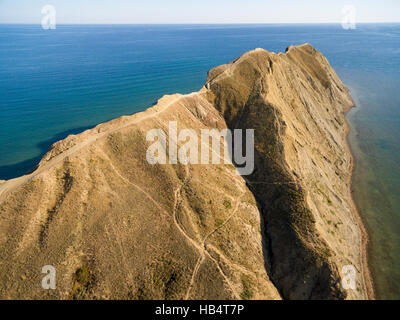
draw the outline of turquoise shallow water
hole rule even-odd
[[[369,248],[370,264],[374,277],[378,298],[391,299],[400,299],[400,200],[399,196],[400,186],[400,118],[399,114],[400,100],[399,90],[400,86],[400,79],[394,79],[386,74],[381,74],[373,80],[367,76],[358,78],[358,86],[351,89],[353,96],[358,99],[358,107],[350,112],[348,118],[352,129],[348,139],[355,159],[355,165],[352,185],[353,197],[366,224],[371,242]]]
[[[349,118],[351,125],[350,144],[355,157],[355,169],[353,186],[356,203],[365,222],[371,238],[370,261],[379,298],[400,298],[400,205],[398,194],[400,183],[400,143],[398,138],[400,131],[400,24],[361,24],[354,30],[343,30],[340,25],[292,25],[147,25],[101,26],[57,25],[57,30],[42,30],[39,25],[0,25],[0,179],[9,179],[23,174],[33,168],[52,143],[67,136],[124,114],[130,114],[146,109],[164,94],[197,91],[204,83],[209,69],[237,58],[243,52],[259,47],[275,52],[284,51],[288,45],[309,42],[325,55],[346,84],[351,88],[353,96],[358,102],[358,107],[350,112]]]

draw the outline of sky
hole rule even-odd
[[[370,22],[400,22],[400,0],[272,0],[143,0],[0,0],[0,23],[27,23],[40,24],[43,17],[41,10],[43,6],[48,4],[53,5],[56,10],[56,24],[72,23],[93,24],[135,24],[158,23],[294,23],[319,23],[342,22],[343,16],[342,10],[345,5],[352,5],[355,9],[357,23]]]

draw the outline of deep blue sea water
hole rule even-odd
[[[400,184],[400,24],[359,24],[356,30],[343,30],[339,24],[311,25],[292,25],[121,25],[117,26],[93,25],[57,25],[57,30],[42,30],[41,25],[0,25],[0,179],[9,179],[23,174],[33,168],[52,143],[65,137],[121,115],[142,111],[152,105],[164,94],[187,93],[200,89],[204,83],[209,69],[232,60],[246,51],[259,47],[276,52],[284,51],[287,46],[309,42],[325,55],[345,83],[349,86],[358,106],[349,115],[351,126],[350,144],[355,157],[355,171],[353,185],[355,200],[371,237],[370,261],[379,298],[400,298],[400,203],[398,195]]]

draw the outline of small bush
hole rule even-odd
[[[221,227],[224,223],[224,220],[220,219],[216,219],[215,223],[215,227],[217,228]]]
[[[81,285],[86,286],[90,284],[91,280],[91,275],[90,270],[86,267],[82,267],[78,269],[75,274],[75,280],[81,284]]]
[[[225,200],[223,204],[224,204],[225,209],[230,210],[232,207],[231,202],[227,200]]]
[[[251,280],[244,276],[242,278],[242,286],[243,290],[240,296],[244,300],[248,300],[252,298],[254,294],[253,293],[251,289],[252,285]]]
[[[91,289],[93,281],[93,277],[91,271],[85,266],[78,269],[77,269],[74,275],[74,281],[73,288],[71,294],[71,298],[75,300],[87,300],[91,292]]]

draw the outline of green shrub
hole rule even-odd
[[[240,295],[243,300],[248,300],[252,298],[253,296],[254,295],[252,290],[251,289],[252,285],[251,280],[244,276],[242,278],[242,287],[243,289],[241,295]]]
[[[220,219],[216,219],[215,223],[215,227],[218,228],[219,228],[224,224],[224,220]]]
[[[224,204],[225,209],[230,210],[232,207],[231,202],[227,200],[225,200],[223,204]]]

